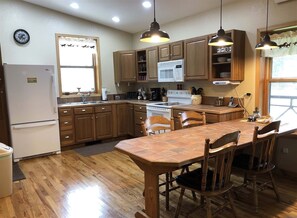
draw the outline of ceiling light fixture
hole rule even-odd
[[[151,3],[148,1],[144,1],[142,4],[144,8],[150,8],[151,7]]]
[[[266,50],[276,48],[278,48],[277,43],[274,43],[276,42],[270,40],[270,37],[268,33],[268,14],[269,4],[269,0],[266,0],[266,4],[267,6],[266,11],[267,9],[266,22],[266,31],[262,41],[255,46],[255,49],[258,50]]]
[[[149,30],[145,32],[141,35],[140,40],[142,42],[148,42],[152,43],[165,42],[169,41],[170,39],[169,35],[165,32],[160,30],[160,25],[156,22],[155,13],[155,0],[154,1],[154,20],[151,24],[150,26],[150,30]]]
[[[113,22],[117,23],[121,21],[120,20],[119,17],[115,16],[112,18]]]
[[[78,9],[79,7],[78,3],[73,2],[73,3],[70,4],[70,8],[71,7],[75,9]]]
[[[233,43],[232,39],[228,36],[226,34],[224,30],[223,28],[222,30],[222,0],[221,0],[220,11],[220,28],[217,33],[217,35],[211,38],[208,43],[209,46],[228,46],[233,44]]]

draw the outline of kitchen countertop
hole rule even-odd
[[[219,107],[211,105],[202,105],[204,104],[198,105],[194,105],[190,104],[192,105],[176,105],[172,107],[173,109],[186,110],[193,110],[199,112],[203,112],[217,114],[225,114],[230,113],[243,111],[244,109],[239,107],[235,108],[231,108],[226,106],[221,106]],[[132,100],[127,99],[123,100],[119,100],[101,101],[91,101],[85,104],[84,104],[80,102],[75,102],[60,104],[58,106],[59,108],[66,107],[90,106],[95,106],[107,104],[129,103],[136,104],[147,105],[145,104],[152,103],[156,102],[158,101],[140,100]]]

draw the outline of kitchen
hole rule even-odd
[[[114,82],[113,52],[121,50],[140,49],[148,47],[148,44],[139,42],[139,36],[152,20],[150,19],[145,26],[136,33],[132,34],[87,21],[33,5],[25,2],[13,1],[0,1],[1,16],[6,18],[1,21],[2,30],[0,36],[2,59],[2,63],[15,64],[42,64],[57,65],[56,54],[55,34],[59,33],[92,36],[98,36],[100,41],[101,75],[103,87],[108,87],[109,93],[115,95],[131,91],[130,84],[126,83],[119,86]],[[244,79],[236,89],[240,96],[246,93],[251,93],[251,101],[247,101],[246,107],[250,114],[262,99],[255,98],[261,93],[256,82],[258,77],[255,60],[256,52],[254,48],[257,41],[257,29],[265,27],[265,1],[254,1],[237,1],[224,6],[223,26],[225,30],[232,29],[244,30],[246,32],[245,51]],[[169,33],[172,41],[173,42],[216,32],[218,28],[219,20],[219,9],[218,7],[203,13],[194,15],[177,22],[161,25],[161,29]],[[290,1],[280,4],[271,3],[270,8],[269,25],[276,25],[296,21],[295,11],[296,5],[296,1]],[[233,86],[214,86],[210,81],[193,81],[191,82],[185,82],[184,87],[201,87],[208,96],[236,96]],[[25,46],[17,46],[12,37],[13,32],[19,28],[24,28],[30,33],[31,37],[30,43]],[[166,89],[176,89],[176,84],[172,83],[167,85]],[[63,163],[56,159],[55,166],[58,167]],[[54,172],[54,166],[46,169]],[[142,181],[142,175],[134,179]],[[32,166],[28,165],[28,172],[30,167],[34,167],[34,161],[32,161]],[[41,166],[36,166],[40,172],[43,170]],[[106,166],[107,169],[112,170],[112,166]],[[118,154],[114,154],[114,158],[119,158]],[[94,187],[95,191],[99,191],[98,188]],[[148,85],[141,84],[140,87]],[[50,194],[53,191],[47,190]],[[138,87],[132,89],[136,91]],[[113,163],[117,166],[121,164]],[[135,199],[136,203],[140,199]],[[160,15],[157,14],[157,20]],[[123,161],[129,161],[128,158]],[[78,177],[82,177],[81,173]]]

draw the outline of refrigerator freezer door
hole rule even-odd
[[[53,121],[35,123],[16,125],[11,125],[12,141],[14,152],[13,154],[15,162],[16,161],[22,158],[37,155],[50,153],[55,152],[60,152],[59,126],[57,119]]]
[[[9,111],[10,125],[31,122],[35,122],[58,119],[56,94],[54,78],[54,68],[50,65],[14,65],[4,64],[5,80],[6,84],[8,104]]]

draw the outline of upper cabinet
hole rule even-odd
[[[147,71],[146,50],[139,50],[136,52],[137,70],[137,82],[143,82],[147,80]]]
[[[147,63],[146,61],[147,67],[148,77],[146,78],[150,81],[157,81],[158,79],[158,69],[157,71],[158,63],[158,48],[156,45],[155,47],[151,47],[146,49],[146,53]]]
[[[186,80],[197,79],[208,79],[208,36],[201,36],[203,37],[198,37],[190,39],[185,40],[184,43],[185,67],[185,78]]]
[[[244,67],[245,45],[245,32],[238,30],[231,30],[226,32],[232,39],[234,44],[232,46],[218,47],[214,46],[210,47],[210,80],[217,80],[244,81]]]
[[[133,51],[117,51],[113,53],[114,62],[115,82],[115,83],[126,82],[136,82],[136,51],[132,50]]]
[[[171,60],[182,59],[183,57],[183,41],[178,41],[172,43],[161,45],[159,47],[159,61],[167,61]]]

